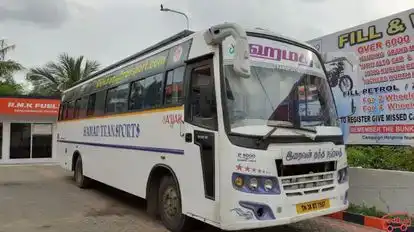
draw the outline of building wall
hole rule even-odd
[[[386,212],[408,212],[414,215],[414,172],[395,171],[357,168],[350,168],[349,173],[350,182],[349,201],[352,203],[360,205],[364,203],[368,206],[374,206],[379,210]]]
[[[57,138],[56,117],[35,116],[15,115],[11,116],[5,115],[0,115],[0,121],[3,125],[3,129],[2,134],[3,132],[2,151],[2,159],[0,160],[0,164],[31,163],[51,163],[57,161],[56,148]],[[10,133],[11,123],[48,123],[52,124],[52,158],[23,159],[10,159]]]

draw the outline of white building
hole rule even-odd
[[[35,163],[56,162],[56,124],[61,100],[57,97],[38,97],[24,96],[0,97],[0,131],[3,133],[0,133],[0,164]]]

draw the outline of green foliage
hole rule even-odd
[[[18,62],[11,60],[5,60],[4,58],[7,53],[15,48],[15,44],[10,46],[3,46],[0,49],[0,95],[18,95],[23,93],[24,89],[22,85],[16,83],[13,77],[14,74],[19,71],[23,70],[23,66],[18,63]],[[4,45],[5,40],[0,40],[0,42]]]
[[[22,86],[18,84],[4,83],[0,83],[0,95],[6,95],[10,96],[11,95],[18,95],[22,94],[24,90]]]
[[[57,62],[51,62],[47,63],[44,67],[32,68],[27,74],[26,78],[33,86],[32,93],[39,95],[56,95],[61,94],[61,92],[73,86],[77,81],[88,78],[93,72],[97,71],[100,65],[97,61],[84,60],[84,57],[82,56],[76,58],[72,57],[65,53],[59,55]]]
[[[369,207],[364,204],[360,205],[353,204],[351,203],[346,211],[350,213],[358,214],[366,216],[378,217],[380,218],[387,214],[386,213],[379,210],[377,210],[375,206],[371,207]]]
[[[348,161],[349,165],[353,167],[357,167],[379,169],[395,170],[406,171],[410,171],[414,172],[414,150],[412,147],[400,146],[348,146],[347,149]]]

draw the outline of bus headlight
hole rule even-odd
[[[249,183],[249,188],[253,190],[256,190],[258,187],[258,180],[255,178],[250,178]]]
[[[248,174],[234,172],[232,175],[232,185],[235,190],[247,193],[256,194],[270,194],[277,195],[281,193],[280,188],[277,177],[271,176],[248,175]]]
[[[269,179],[265,179],[264,184],[264,190],[268,192],[269,191],[272,189],[273,189],[273,181]]]

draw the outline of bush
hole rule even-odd
[[[346,151],[347,149],[348,161],[349,165],[353,167],[358,167],[378,169],[396,170],[405,171],[410,171],[414,172],[414,150],[412,147],[400,146],[347,146]]]
[[[377,210],[375,206],[371,207],[367,207],[369,206],[365,205],[366,204],[358,205],[350,203],[349,207],[346,211],[350,213],[363,215],[366,216],[378,217],[380,218],[387,214],[386,213],[379,210]]]

